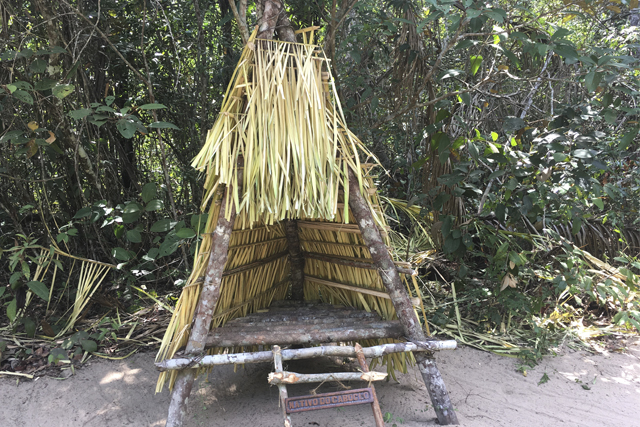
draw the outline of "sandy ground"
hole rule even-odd
[[[558,356],[546,358],[526,376],[517,371],[519,361],[464,347],[454,351],[439,353],[437,360],[462,426],[640,426],[640,341],[628,342],[625,353],[614,352],[595,355],[568,351]],[[101,361],[91,362],[68,379],[41,378],[34,381],[0,378],[0,427],[43,426],[48,427],[67,426],[119,427],[124,426],[164,426],[169,396],[168,391],[155,395],[154,388],[157,376],[153,366],[154,354],[146,353],[119,362]],[[282,426],[277,387],[269,387],[266,378],[271,369],[270,364],[248,365],[236,373],[228,366],[215,368],[208,379],[198,383],[190,400],[187,426]],[[383,411],[392,414],[393,420],[387,425],[408,426],[438,425],[419,373],[415,369],[393,381],[378,383],[376,387]],[[293,415],[293,426],[373,426],[373,420],[369,404],[343,408],[322,410]],[[337,370],[330,360],[316,362],[302,361],[288,363],[287,370],[300,372],[325,372]],[[290,395],[306,395],[314,385],[290,386]],[[323,385],[321,392],[336,391],[335,385]],[[549,378],[548,382],[537,385],[545,372]]]

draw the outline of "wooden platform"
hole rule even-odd
[[[379,338],[401,338],[404,334],[403,327],[399,321],[382,320],[378,314],[353,308],[313,302],[279,301],[273,303],[269,309],[230,321],[224,327],[215,329],[207,336],[206,347],[227,347],[265,345],[292,345],[315,344],[334,342],[348,342]]]

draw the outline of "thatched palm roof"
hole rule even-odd
[[[214,313],[212,328],[223,326],[229,320],[267,308],[272,301],[286,298],[290,285],[290,268],[283,219],[296,219],[301,249],[306,253],[304,293],[305,300],[316,300],[376,311],[385,319],[392,319],[396,315],[376,269],[361,268],[372,258],[362,239],[357,225],[349,223],[348,192],[348,167],[353,169],[379,226],[384,232],[387,228],[372,181],[368,175],[369,165],[360,163],[360,156],[371,157],[360,141],[348,130],[322,48],[316,45],[257,40],[254,35],[245,48],[228,89],[219,117],[208,134],[205,145],[193,162],[194,167],[206,175],[203,211],[208,212],[207,232],[195,256],[194,268],[179,300],[158,355],[158,360],[169,358],[186,343],[208,258],[211,241],[221,204],[221,189],[226,185],[237,212],[221,287],[221,295]],[[405,357],[395,354],[389,367],[404,370]],[[326,256],[360,262],[360,268],[330,261]],[[158,385],[161,389],[168,373],[162,373]]]

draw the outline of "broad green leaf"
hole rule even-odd
[[[585,84],[587,89],[590,93],[595,91],[599,85],[602,78],[602,74],[601,72],[597,72],[593,70],[587,74],[585,78]]]
[[[604,204],[602,199],[600,198],[593,198],[592,200],[593,204],[597,206],[600,210],[604,210]]]
[[[126,236],[127,240],[132,243],[140,243],[141,241],[141,235],[139,231],[134,229],[132,230],[127,231]]]
[[[135,134],[136,129],[136,125],[132,121],[125,119],[121,119],[115,124],[118,130],[122,136],[128,139],[132,138]]]
[[[60,99],[62,99],[71,94],[75,89],[74,85],[70,84],[60,84],[56,86],[52,89],[52,91],[53,95]]]
[[[149,110],[162,109],[167,108],[165,105],[157,103],[150,103],[148,104],[144,104],[139,107],[138,108],[142,110]]]
[[[153,260],[155,260],[157,257],[159,253],[159,249],[157,248],[151,248],[146,256]]]
[[[553,51],[564,58],[566,63],[570,65],[578,61],[579,57],[578,53],[577,53],[576,49],[571,46],[565,45],[556,45],[553,47]]]
[[[148,125],[149,128],[166,129],[174,129],[178,130],[181,129],[172,123],[159,121],[158,122],[154,122]]]
[[[128,203],[125,207],[123,211],[123,213],[130,213],[139,212],[143,210],[143,207],[139,204],[134,202],[132,203]]]
[[[13,92],[13,96],[17,98],[19,100],[32,106],[34,101],[31,95],[27,91],[21,90],[15,90],[17,91]]]
[[[34,87],[35,90],[42,91],[51,89],[56,86],[57,82],[57,81],[51,79],[45,78],[37,82],[35,82]]]
[[[49,290],[47,286],[43,283],[39,281],[31,281],[27,283],[28,288],[35,294],[41,298],[46,301],[49,301]]]
[[[14,285],[22,276],[22,272],[21,271],[17,271],[13,273],[12,274],[10,277],[9,282],[10,285]]]
[[[141,195],[144,202],[147,203],[151,200],[155,198],[157,194],[157,185],[154,183],[148,183],[143,186],[142,193]]]
[[[459,94],[460,98],[465,105],[470,106],[471,106],[471,97],[469,93],[466,92],[464,93]]]
[[[505,11],[502,9],[497,8],[493,8],[491,9],[487,9],[483,11],[483,14],[487,15],[489,17],[499,23],[502,23],[507,16]]]
[[[105,103],[108,107],[109,106],[115,101],[115,97],[113,96],[109,96],[105,97]]]
[[[17,312],[17,300],[14,298],[9,304],[6,311],[7,315],[7,316],[12,323],[15,320]]]
[[[87,217],[90,217],[92,213],[92,209],[89,207],[84,207],[86,208],[81,208],[74,216],[73,218],[75,219],[79,219]]]
[[[180,240],[176,241],[167,240],[161,244],[159,250],[159,255],[160,257],[167,256],[172,254],[176,251],[179,246],[179,241]]]
[[[81,346],[84,351],[92,353],[97,351],[98,347],[96,342],[92,340],[86,339],[81,341]]]
[[[42,59],[37,59],[31,63],[29,67],[32,72],[37,73],[42,73],[46,70],[47,64],[48,66],[47,62]]]
[[[185,228],[182,228],[176,232],[176,235],[181,238],[191,238],[195,237],[196,233],[190,228]]]
[[[120,224],[116,224],[114,228],[114,233],[115,237],[119,239],[120,238],[124,235],[125,231],[125,227],[124,226]]]
[[[573,151],[572,155],[577,158],[584,159],[590,159],[594,157],[594,156],[591,151],[592,150],[582,149],[577,149]]]
[[[153,224],[150,230],[152,232],[164,232],[168,231],[176,225],[175,221],[172,225],[172,221],[169,219],[161,219]]]
[[[79,110],[74,110],[69,112],[68,115],[72,118],[78,120],[79,120],[87,116],[93,112],[93,110],[89,109],[77,109]]]
[[[135,212],[131,212],[123,213],[122,217],[123,223],[128,224],[134,223],[135,222],[141,217],[142,213],[142,211],[133,211]]]
[[[497,141],[498,137],[499,137],[498,133],[492,131],[491,134],[492,139],[494,142]]]
[[[452,253],[456,251],[459,247],[462,239],[450,237],[445,240],[443,248],[445,253]]]
[[[27,91],[32,91],[33,89],[32,85],[30,83],[23,81],[18,80],[12,83],[19,89],[21,89]]]
[[[470,59],[471,71],[472,75],[475,75],[478,71],[481,65],[483,58],[481,55],[474,55],[476,56],[471,56]]]
[[[115,247],[117,248],[112,249],[112,256],[118,260],[123,261],[127,261],[131,259],[131,255],[128,251],[123,248],[119,247]]]
[[[624,134],[624,135],[620,140],[619,148],[622,150],[626,150],[638,133],[640,129],[639,127],[635,127],[628,132]]]
[[[163,208],[163,203],[161,200],[155,199],[156,200],[152,200],[146,205],[145,210],[148,211],[155,211],[159,210]]]
[[[553,41],[564,38],[566,36],[572,33],[573,32],[569,30],[564,28],[558,28],[554,33],[551,38],[552,42]]]
[[[524,120],[518,117],[511,116],[507,116],[504,120],[502,128],[504,132],[512,133],[517,131],[526,126]]]

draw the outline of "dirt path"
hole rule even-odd
[[[476,427],[487,426],[640,426],[640,341],[628,345],[627,353],[609,353],[597,355],[573,352],[546,358],[525,377],[517,371],[518,361],[467,348],[441,353],[437,359],[462,425]],[[154,389],[157,376],[153,366],[154,354],[138,354],[121,362],[97,361],[77,371],[76,375],[66,380],[47,378],[16,383],[16,378],[0,378],[0,427],[42,426],[49,427],[66,426],[118,427],[125,426],[164,426],[169,397],[167,390],[155,396]],[[192,395],[187,426],[281,426],[282,422],[279,409],[277,388],[267,386],[266,377],[272,368],[267,364],[248,365],[234,374],[232,367],[217,367],[210,376],[209,382],[201,381]],[[400,383],[378,383],[377,389],[383,412],[391,413],[398,427],[437,425],[423,384],[416,370],[411,370],[408,374],[398,377]],[[293,414],[293,426],[372,426],[374,422],[368,405]],[[321,372],[335,369],[327,359],[313,366],[300,361],[288,364],[288,370],[302,372]],[[313,385],[290,387],[290,395],[307,394]],[[334,384],[322,386],[321,392],[336,391]],[[537,385],[545,372],[549,378],[548,382]]]

